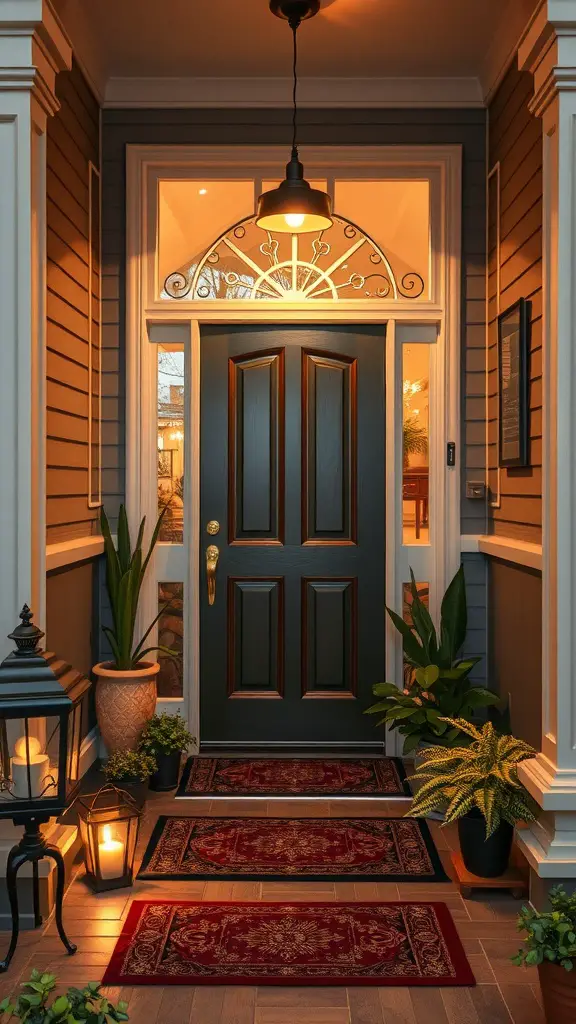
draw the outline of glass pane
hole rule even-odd
[[[8,731],[8,740],[10,755],[10,772],[11,784],[9,788],[9,798],[22,799],[56,798],[59,779],[58,771],[60,738],[60,720],[56,715],[45,719],[38,728],[34,719],[24,719],[8,723],[12,726]]]
[[[184,498],[184,434],[185,430],[184,409],[185,380],[184,373],[184,347],[180,345],[158,345],[157,359],[158,449],[158,510],[166,509],[160,532],[160,540],[173,543],[183,543]]]
[[[159,181],[158,207],[158,290],[163,297],[170,297],[162,291],[165,279],[201,255],[226,229],[254,213],[254,180],[163,180]]]
[[[413,601],[411,590],[411,584],[405,582],[403,585],[403,600],[402,615],[405,622],[412,626],[411,606]],[[429,607],[429,582],[416,582],[416,587],[418,595],[425,607]],[[412,683],[414,669],[412,665],[404,660],[403,669],[403,676],[404,688],[409,689]]]
[[[382,180],[378,181],[358,180],[337,180],[334,189],[334,210],[336,214],[351,221],[370,236],[389,260],[399,292],[410,298],[429,298],[430,226],[430,188],[428,180]]]
[[[429,544],[429,399],[430,345],[414,343],[402,345],[403,445],[403,544]]]
[[[159,651],[160,671],[157,682],[157,688],[158,696],[163,698],[170,697],[182,698],[183,694],[183,608],[184,588],[182,582],[158,583],[158,592],[159,610],[164,608],[158,624],[158,643],[174,652],[172,657]]]

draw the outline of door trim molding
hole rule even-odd
[[[431,427],[439,452],[430,471],[430,492],[437,495],[434,514],[436,525],[434,564],[424,558],[424,544],[401,549],[416,565],[429,564],[436,592],[431,609],[434,616],[439,597],[460,563],[460,457],[455,468],[446,468],[443,454],[446,440],[454,440],[460,453],[461,274],[461,146],[306,147],[307,167],[335,167],[339,173],[376,175],[392,168],[414,175],[422,168],[440,175],[438,218],[442,251],[434,267],[434,301],[418,303],[370,301],[298,303],[181,303],[155,301],[149,289],[150,260],[147,254],[150,231],[149,171],[161,169],[190,170],[190,176],[226,168],[225,174],[260,172],[282,165],[286,150],[276,147],[127,146],[126,355],[126,500],[132,527],[146,513],[152,520],[156,512],[155,389],[150,344],[162,334],[168,341],[190,337],[190,358],[187,382],[190,396],[199,395],[200,327],[206,323],[255,323],[382,324],[386,329],[387,460],[394,459],[397,479],[401,479],[399,436],[402,421],[389,360],[399,358],[393,324],[428,330],[436,324],[438,333],[434,366],[436,413]],[[186,595],[184,698],[159,699],[159,710],[183,709],[194,735],[199,737],[199,549],[200,545],[199,470],[199,401],[188,401],[189,441],[185,454],[188,521],[184,545],[189,550]],[[397,606],[403,593],[396,558],[401,536],[401,489],[387,505],[386,531],[395,555],[386,559],[386,598]],[[140,623],[149,622],[157,612],[156,577],[153,564],[142,594]],[[401,648],[391,624],[387,621],[386,670],[390,678],[400,678]],[[387,754],[400,753],[399,737],[394,734],[387,740]]]

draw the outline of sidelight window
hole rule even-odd
[[[430,345],[414,343],[402,345],[402,516],[404,544],[429,544],[430,490],[430,456],[429,427]]]
[[[182,544],[183,540],[184,520],[184,438],[185,434],[184,413],[184,348],[180,345],[161,345],[157,346],[157,384],[158,512],[165,510],[159,537],[160,541]]]

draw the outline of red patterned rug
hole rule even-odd
[[[426,822],[410,819],[231,818],[162,816],[158,819],[143,859],[139,877],[153,879],[209,879],[282,880],[293,877],[309,881],[328,880],[447,881]]]
[[[475,985],[475,981],[447,907],[441,903],[208,903],[164,901],[134,901],[102,983],[116,985],[278,984],[283,985],[451,985]]]
[[[355,796],[392,797],[411,796],[402,762],[399,758],[330,759],[274,758],[264,759],[191,757],[186,764],[176,797],[205,796],[290,796],[351,797]]]

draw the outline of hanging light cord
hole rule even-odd
[[[298,82],[297,73],[297,31],[301,22],[300,17],[292,17],[289,22],[293,33],[293,114],[292,125],[293,129],[292,144],[292,157],[297,156],[298,152],[297,143],[297,86]]]

